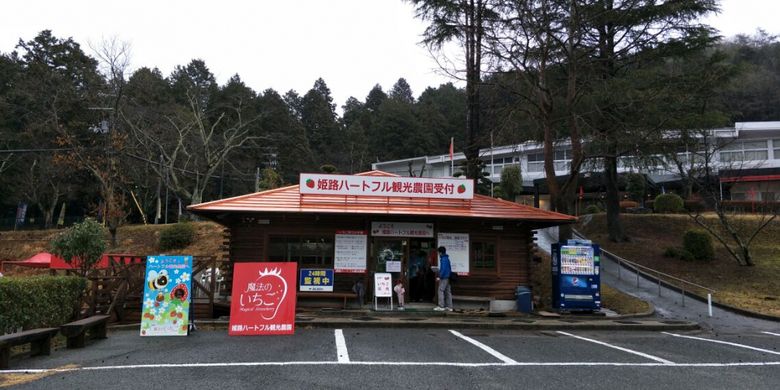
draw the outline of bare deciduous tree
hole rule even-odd
[[[748,165],[741,159],[730,160],[719,155],[727,143],[714,138],[713,130],[697,129],[677,133],[675,145],[684,145],[687,150],[683,152],[676,150],[667,154],[667,160],[671,162],[683,181],[701,196],[706,206],[713,209],[717,218],[709,218],[698,208],[688,213],[695,223],[712,235],[741,266],[754,266],[751,245],[764,228],[777,218],[777,211],[764,202],[759,202],[750,215],[738,207],[731,206],[722,198],[718,173],[727,170],[734,173],[738,176],[747,169],[757,167]]]
[[[238,102],[233,108],[232,119],[228,124],[225,112],[221,113],[210,123],[194,95],[188,93],[189,109],[184,112],[165,116],[166,123],[159,127],[146,125],[141,118],[133,118],[122,112],[123,118],[131,130],[134,140],[147,161],[160,160],[159,164],[149,164],[158,176],[166,178],[165,183],[171,190],[187,199],[192,204],[202,203],[206,188],[221,166],[227,162],[232,153],[248,142],[265,139],[254,135],[249,125],[260,118],[244,119],[242,113],[242,103]]]

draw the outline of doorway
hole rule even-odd
[[[375,273],[387,272],[391,274],[393,288],[396,284],[396,281],[400,279],[404,280],[404,285],[407,292],[404,299],[408,300],[408,287],[403,272],[406,268],[408,256],[408,240],[404,238],[376,238],[373,244],[373,257],[375,260]],[[396,301],[396,296],[393,292],[393,300]]]
[[[408,284],[407,293],[407,300],[410,302],[419,302],[432,303],[435,297],[435,274],[430,267],[437,263],[435,243],[434,239],[422,238],[416,238],[410,240],[406,279]]]

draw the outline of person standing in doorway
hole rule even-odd
[[[446,253],[446,248],[442,246],[438,248],[439,258],[439,274],[436,280],[439,282],[438,293],[438,306],[433,310],[440,311],[453,311],[453,307],[450,280],[452,272],[449,256]]]

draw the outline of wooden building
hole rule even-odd
[[[224,225],[229,230],[229,258],[233,262],[288,261],[298,262],[298,268],[335,269],[333,292],[349,293],[356,280],[362,279],[367,291],[366,298],[371,299],[373,273],[389,271],[406,283],[407,298],[429,298],[433,287],[418,278],[428,278],[425,272],[431,264],[425,260],[437,260],[430,254],[447,238],[462,249],[449,251],[454,270],[460,274],[454,294],[499,299],[513,299],[516,286],[529,284],[529,271],[534,245],[532,230],[546,227],[575,222],[575,217],[539,209],[485,196],[473,194],[473,182],[468,180],[407,178],[379,171],[371,171],[352,176],[334,175],[332,191],[316,192],[315,181],[323,182],[322,188],[328,188],[327,175],[316,175],[315,180],[301,176],[301,184],[190,206],[191,212]],[[389,195],[342,195],[336,187],[336,180],[363,180],[364,192],[381,187],[381,181],[387,190],[408,191],[409,196]],[[343,246],[337,242],[347,236],[358,237],[358,245],[350,248],[359,266],[345,270]],[[435,181],[424,188],[452,193],[451,197],[441,197],[437,194],[418,193],[417,182]],[[415,263],[424,261],[421,274],[415,274]],[[450,180],[443,188],[436,180]],[[363,247],[359,244],[361,235],[365,236]]]

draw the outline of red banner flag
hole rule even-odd
[[[233,280],[233,288],[231,298],[231,310],[229,324],[229,335],[272,335],[293,334],[295,321],[297,263],[290,262],[244,263],[234,263]]]
[[[449,149],[449,156],[451,161],[453,161],[454,157],[454,137],[451,137],[451,143]]]

